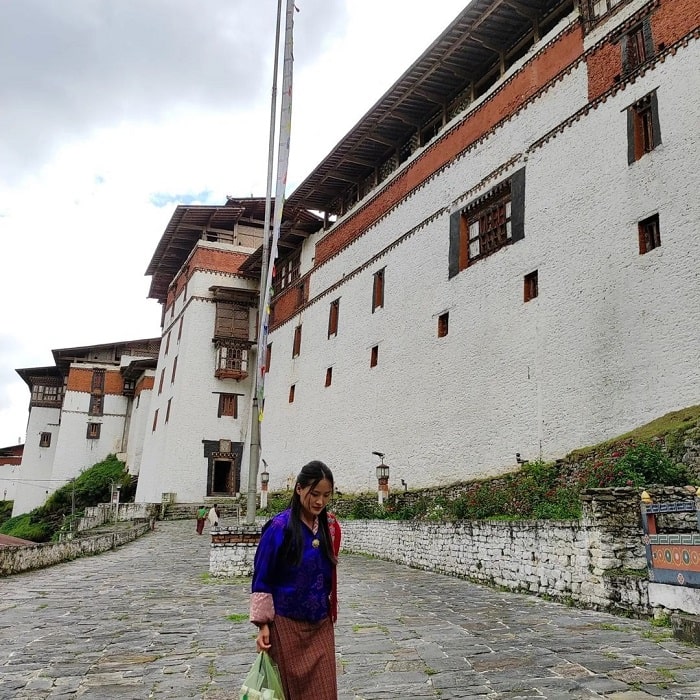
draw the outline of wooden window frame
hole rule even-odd
[[[155,432],[157,428],[158,420],[158,415],[159,411],[157,408],[154,413],[153,421],[152,426],[152,432]]]
[[[61,407],[63,396],[63,385],[36,384],[32,386],[32,392],[30,402],[30,406],[53,407]]]
[[[659,214],[657,213],[638,222],[639,255],[643,255],[661,246]]]
[[[589,19],[593,24],[605,16],[618,6],[625,4],[628,0],[587,0],[586,7]]]
[[[538,297],[538,270],[535,270],[523,276],[523,301],[526,303]]]
[[[378,356],[379,348],[377,344],[371,348],[370,359],[370,368],[377,366],[378,362]]]
[[[167,356],[169,349],[170,346],[171,332],[169,331],[166,337],[166,341],[164,353],[164,356]]]
[[[382,268],[374,273],[373,278],[372,301],[372,313],[374,313],[376,309],[384,307],[385,291],[385,272],[386,268]]]
[[[248,373],[249,347],[245,344],[228,341],[224,341],[217,344],[216,354],[215,377],[219,379],[234,379],[238,381],[247,377]]]
[[[333,367],[329,367],[326,369],[324,386],[329,388],[332,384]]]
[[[106,371],[103,369],[93,369],[92,373],[91,382],[91,393],[95,394],[98,393],[104,393],[105,387],[105,381]]]
[[[88,415],[93,416],[102,416],[104,413],[104,394],[91,394],[88,412]]]
[[[512,201],[509,182],[497,192],[491,195],[481,204],[463,215],[461,230],[460,251],[460,271],[489,256],[511,243],[512,239]]]
[[[250,308],[242,304],[228,301],[216,301],[216,309],[214,335],[214,339],[234,339],[248,341],[250,338]]]
[[[288,400],[289,403],[294,403],[295,397],[295,389],[296,385],[292,384],[289,389],[289,393]]]
[[[450,279],[464,270],[508,246],[524,239],[525,195],[526,169],[523,167],[479,197],[473,200],[464,207],[452,213],[450,217],[448,275]]]
[[[339,311],[339,304],[340,300],[339,298],[330,302],[329,310],[328,331],[328,337],[337,336],[338,331]]]
[[[271,363],[272,351],[272,343],[268,343],[266,347],[265,368],[265,373],[269,372]]]
[[[276,273],[273,282],[273,290],[276,295],[286,288],[292,285],[300,277],[301,261],[301,254],[297,253],[283,261],[276,266]]]
[[[158,394],[159,396],[162,392],[164,380],[165,370],[165,368],[162,368],[161,373],[161,374],[159,381]]]
[[[300,324],[294,328],[293,344],[292,353],[292,358],[297,358],[300,354],[302,338],[302,324]]]
[[[171,410],[172,397],[170,398],[169,398],[167,403],[165,421],[166,425],[169,421]]]
[[[42,448],[46,448],[50,447],[51,443],[51,432],[45,432],[40,432],[40,439],[39,446]]]
[[[659,119],[657,95],[655,89],[627,108],[628,154],[628,165],[640,160],[644,155],[656,149],[661,143],[661,132]]]
[[[308,302],[308,298],[309,290],[308,284],[309,280],[307,278],[297,285],[297,307],[301,307]]]
[[[217,417],[231,417],[237,420],[238,416],[238,394],[232,393],[220,393],[219,396]]]
[[[449,332],[449,312],[444,312],[438,316],[437,325],[437,337],[440,338],[447,336]]]
[[[101,430],[101,423],[88,422],[87,425],[86,435],[86,439],[92,440],[100,438]]]
[[[650,17],[648,15],[644,20],[625,33],[620,40],[622,68],[622,74],[626,75],[634,71],[645,63],[650,59],[654,57],[655,53]]]
[[[174,359],[171,375],[171,385],[174,383],[176,375],[178,359],[177,355]]]

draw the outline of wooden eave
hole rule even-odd
[[[288,206],[310,209],[338,215],[338,202],[342,201],[350,187],[371,177],[419,131],[437,120],[445,120],[450,107],[466,91],[478,92],[480,87],[490,85],[501,73],[507,60],[526,46],[528,37],[534,33],[540,36],[566,12],[573,10],[573,0],[473,0],[446,29],[360,120],[289,197]]]
[[[157,366],[157,358],[150,358],[146,359],[139,359],[131,362],[120,370],[124,380],[136,381],[146,371],[150,369],[155,370]]]
[[[56,369],[63,376],[67,376],[72,362],[94,362],[106,363],[110,362],[115,365],[119,365],[121,355],[132,354],[136,356],[157,358],[160,346],[161,338],[154,338],[142,339],[70,348],[54,349],[52,353],[56,364]],[[101,353],[105,350],[113,350],[114,360],[92,360],[90,356],[96,352]]]
[[[46,366],[48,367],[25,368],[15,369],[17,373],[27,385],[31,391],[34,385],[48,383],[53,386],[63,386],[63,377],[57,366]]]
[[[201,238],[208,232],[233,234],[237,224],[242,223],[255,227],[264,228],[265,212],[265,198],[229,198],[224,206],[202,205],[178,205],[160,240],[145,274],[152,277],[148,298],[156,298],[160,303],[165,303],[169,286]],[[306,235],[320,228],[322,223],[320,219],[309,212],[303,210],[296,212],[290,207],[285,207],[283,231],[292,228],[291,220]]]

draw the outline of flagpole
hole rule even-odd
[[[267,177],[262,252],[260,280],[260,294],[258,308],[258,319],[259,323],[257,353],[253,384],[253,397],[251,415],[251,420],[246,519],[247,524],[254,525],[257,503],[257,478],[260,459],[261,445],[260,434],[262,387],[264,376],[261,371],[263,364],[262,355],[265,351],[266,332],[262,332],[267,326],[267,304],[269,244],[272,203],[272,185],[274,173],[274,151],[277,116],[277,93],[282,5],[283,0],[278,0],[277,11],[271,103]],[[288,40],[285,35],[285,45]]]

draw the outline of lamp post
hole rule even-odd
[[[260,475],[261,484],[260,507],[263,510],[267,508],[268,487],[269,481],[270,476],[267,470],[267,466],[263,461],[264,465],[264,469]]]
[[[379,505],[383,505],[384,501],[388,499],[389,491],[388,480],[389,482],[389,466],[384,463],[384,459],[385,453],[374,451],[372,453],[380,458],[381,462],[376,468],[376,475],[378,482],[378,501]]]

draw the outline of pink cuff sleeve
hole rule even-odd
[[[251,594],[250,607],[250,621],[256,624],[263,624],[272,622],[275,616],[273,597],[268,593],[255,592]]]

